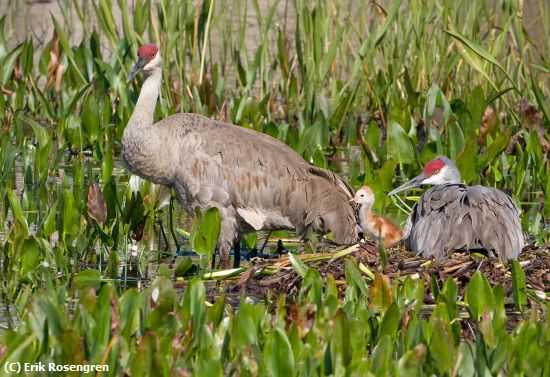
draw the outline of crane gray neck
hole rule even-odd
[[[146,78],[143,84],[133,113],[128,122],[127,129],[148,127],[153,124],[154,114],[156,103],[159,95],[161,80],[162,82],[162,69],[158,68],[153,70],[147,74]]]
[[[160,87],[162,76],[161,68],[158,67],[146,73],[147,75],[140,92],[140,94],[133,113],[130,118],[124,132],[122,140],[122,156],[128,168],[131,172],[156,183],[169,184],[171,176],[167,173],[169,166],[165,166],[159,167],[158,161],[170,161],[170,159],[162,153],[167,153],[166,148],[162,145],[160,132],[158,128],[153,125],[153,118]]]

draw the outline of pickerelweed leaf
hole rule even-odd
[[[88,269],[77,273],[74,277],[73,282],[76,287],[81,287],[81,288],[89,286],[99,290],[101,278],[101,272],[95,269]]]
[[[196,217],[191,236],[192,247],[197,253],[205,256],[209,259],[215,248],[221,228],[220,216],[217,208],[211,207],[202,214],[199,212]]]
[[[273,377],[285,377],[295,375],[295,364],[293,352],[290,343],[286,334],[281,328],[275,328],[274,331],[270,332],[267,338],[264,350],[264,358],[268,369]]]
[[[395,121],[391,120],[388,125],[388,135],[387,142],[388,156],[392,158],[396,161],[400,163],[410,163],[414,161],[414,150],[410,140],[404,129]]]
[[[400,320],[400,311],[398,307],[397,303],[393,302],[388,308],[384,314],[381,324],[380,324],[378,336],[382,337],[387,334],[392,339],[394,339],[397,333]]]
[[[13,72],[14,65],[16,60],[22,51],[23,49],[23,44],[20,44],[14,49],[5,57],[2,60],[2,66],[0,69],[0,85],[4,86],[8,81]]]
[[[440,373],[450,372],[454,364],[454,360],[456,357],[456,349],[453,341],[448,323],[445,323],[441,318],[435,318],[434,323],[434,330],[430,345],[430,352],[437,362],[437,367]]]
[[[375,280],[370,292],[369,308],[372,310],[380,310],[384,311],[388,309],[394,302],[393,294],[388,276],[381,273],[377,273]]]
[[[91,143],[93,143],[99,138],[100,134],[100,119],[99,106],[95,97],[93,94],[89,94],[85,99],[81,114],[82,124],[89,138]]]
[[[489,311],[493,311],[495,307],[495,300],[493,290],[485,277],[477,270],[472,276],[466,290],[465,296],[465,300],[468,305],[468,309],[470,313],[471,318],[475,320],[479,320],[483,314],[486,307]]]
[[[347,259],[345,266],[345,274],[348,284],[352,284],[356,286],[364,297],[368,296],[369,292],[368,288],[357,266],[357,262],[350,259]],[[371,294],[372,296],[372,291]]]
[[[522,312],[523,306],[527,304],[526,285],[525,278],[525,274],[522,268],[517,259],[511,260],[512,279],[513,295],[515,307]]]
[[[297,274],[304,278],[307,272],[308,268],[305,264],[296,258],[292,253],[288,253],[288,257],[293,267]]]
[[[19,199],[13,191],[14,190],[7,190],[7,194],[9,205],[13,212],[14,217],[21,226],[24,235],[28,237],[29,229],[26,217],[24,216],[23,211],[21,207],[21,203]]]

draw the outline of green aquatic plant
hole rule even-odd
[[[546,300],[529,287],[528,276],[519,263],[511,263],[512,289],[491,285],[481,273],[474,274],[463,298],[459,296],[454,280],[442,282],[392,278],[354,261],[345,262],[345,284],[306,266],[308,261],[337,258],[356,250],[346,249],[333,255],[291,256],[290,264],[303,280],[298,294],[258,305],[241,299],[236,312],[225,296],[212,301],[200,279],[190,281],[180,299],[176,293],[184,280],[200,274],[204,280],[232,280],[246,269],[214,273],[206,268],[218,230],[215,209],[197,216],[195,226],[177,211],[163,209],[163,189],[129,176],[120,163],[120,138],[136,101],[138,84],[124,84],[140,43],[157,43],[167,63],[155,120],[180,111],[199,113],[270,134],[291,146],[312,163],[345,174],[352,186],[370,185],[376,195],[374,210],[404,220],[416,193],[395,204],[385,194],[436,155],[445,154],[455,160],[466,183],[494,186],[509,192],[522,208],[522,224],[528,243],[548,249],[550,200],[548,55],[549,5],[544,0],[473,2],[466,6],[449,0],[369,2],[282,0],[268,4],[258,1],[111,0],[59,1],[60,14],[51,16],[51,34],[37,37],[15,35],[14,25],[19,3],[9,1],[7,12],[0,19],[0,269],[0,291],[7,324],[1,324],[0,362],[108,363],[111,374],[189,373],[200,374],[400,374],[472,375],[476,373],[548,375],[545,351],[548,346],[548,306],[533,311],[531,303]],[[187,239],[202,256],[202,263],[186,254],[189,245]],[[426,288],[433,294],[433,305],[423,304]],[[259,242],[254,234],[246,242],[250,249]],[[72,31],[76,24],[83,32],[78,41]],[[160,275],[150,285],[149,275]]]
[[[365,286],[357,265],[350,259],[346,265],[346,286],[339,286],[330,276],[324,282],[316,270],[305,267],[303,284],[295,300],[281,295],[272,309],[262,303],[252,303],[243,297],[235,313],[224,295],[213,301],[207,297],[204,283],[199,279],[191,279],[179,299],[173,284],[165,277],[159,276],[144,290],[129,289],[120,294],[111,283],[100,283],[98,271],[86,270],[76,275],[73,282],[79,289],[78,299],[67,296],[68,286],[51,282],[32,295],[22,295],[17,309],[21,316],[16,330],[5,330],[0,365],[10,362],[109,365],[109,376],[124,373],[138,375],[183,373],[220,375],[235,374],[312,375],[351,374],[355,373],[380,375],[403,374],[474,375],[476,370],[494,373],[543,375],[548,372],[545,351],[550,344],[545,322],[539,320],[533,311],[509,330],[502,286],[491,287],[479,272],[473,275],[463,303],[457,295],[457,288],[452,279],[446,281],[438,296],[432,314],[426,313],[422,303],[425,294],[423,280],[393,280],[379,273],[372,287]]]

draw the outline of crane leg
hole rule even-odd
[[[169,242],[165,232],[162,220],[159,220],[160,233],[165,243],[165,247],[164,251],[166,251],[167,252],[169,248]],[[160,245],[160,238],[159,240],[159,247]]]
[[[212,253],[211,262],[211,268],[214,269],[215,269],[216,263],[216,252],[214,251],[213,255]]]
[[[169,210],[169,221],[170,231],[175,243],[176,249],[179,254],[180,251],[180,246],[178,241],[174,230],[173,217],[173,202],[175,198],[173,194],[170,199]]]
[[[230,252],[234,242],[238,237],[236,220],[233,213],[228,212],[227,208],[220,208],[221,226],[220,232],[218,240],[217,246],[220,256],[220,261],[219,265],[221,269],[228,269],[230,265]]]
[[[230,243],[226,243],[218,247],[220,255],[219,269],[228,269],[229,267],[229,262],[231,245]]]
[[[240,246],[240,237],[237,237],[233,244],[234,256],[233,264],[233,268],[239,268],[240,264],[241,257]]]

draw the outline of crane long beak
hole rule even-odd
[[[349,201],[349,202],[354,203],[358,202],[356,201],[358,200],[354,197],[355,198],[351,198]]]
[[[397,188],[393,190],[388,193],[388,197],[411,188],[418,187],[422,185],[425,178],[424,173],[423,173],[410,180]]]
[[[146,61],[146,60],[140,57],[139,56],[138,60],[134,66],[128,77],[126,82],[127,84],[143,69],[147,62]]]

